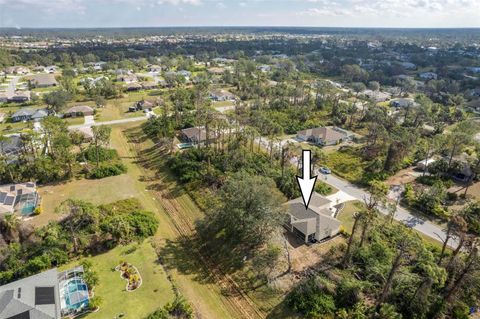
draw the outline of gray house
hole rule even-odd
[[[286,225],[290,231],[303,239],[306,243],[325,240],[338,234],[340,228],[341,222],[332,216],[333,212],[329,209],[332,202],[328,199],[315,192],[314,191],[308,209],[305,209],[302,197],[297,198],[288,202],[285,204],[288,208],[289,220]]]
[[[29,121],[31,120],[36,121],[40,120],[46,117],[50,114],[48,110],[46,109],[35,109],[27,108],[25,109],[21,109],[16,112],[11,116],[12,120],[12,122]]]

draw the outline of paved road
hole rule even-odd
[[[125,119],[115,120],[102,122],[86,123],[78,125],[74,125],[68,127],[72,129],[78,128],[94,126],[107,125],[113,125],[127,123],[146,120],[149,118],[146,116],[142,116],[140,117],[127,118]]]
[[[445,240],[445,230],[441,227],[430,222],[420,217],[415,216],[406,209],[402,207],[398,206],[397,211],[395,215],[395,219],[404,223],[408,226],[436,240],[441,241]],[[327,176],[319,173],[318,178],[351,196],[361,201],[370,196],[369,193],[359,187],[331,174]],[[455,247],[458,243],[454,240],[450,240],[448,245]],[[388,214],[386,209],[383,208],[379,210],[384,214]]]

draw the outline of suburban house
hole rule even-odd
[[[5,285],[0,287],[0,318],[5,319],[59,319],[64,317],[77,315],[88,309],[89,301],[89,294],[87,285],[83,279],[84,271],[82,265],[64,272],[60,272],[55,268]]]
[[[419,74],[419,77],[425,80],[435,80],[439,77],[438,76],[436,73],[432,72],[424,72]]]
[[[20,215],[25,216],[31,215],[40,202],[40,197],[37,192],[36,184],[32,182],[25,183],[13,184],[0,185],[0,214],[2,214],[18,212]]]
[[[6,68],[5,72],[8,74],[22,74],[24,75],[29,73],[30,71],[27,67],[21,66],[14,66]]]
[[[52,87],[59,85],[54,75],[52,74],[35,74],[37,75],[32,75],[29,79],[30,85],[35,88],[39,88]]]
[[[126,88],[127,91],[137,91],[143,89],[142,85],[139,83],[133,82],[129,82],[131,83],[127,83]]]
[[[405,108],[410,107],[415,105],[414,99],[410,98],[398,98],[391,101],[390,104],[392,107],[401,108]]]
[[[64,117],[70,117],[85,116],[94,115],[94,110],[92,107],[84,105],[76,105],[78,106],[74,106],[65,111],[64,115],[66,116]]]
[[[0,141],[0,154],[8,158],[13,158],[20,154],[23,146],[22,139],[19,133],[14,135],[11,135],[4,139],[5,140]]]
[[[213,75],[223,75],[221,74],[225,73],[225,68],[217,67],[211,67],[207,69],[207,72]]]
[[[203,127],[190,127],[192,128],[188,128],[181,130],[181,133],[183,138],[187,143],[198,144],[203,143],[207,140],[207,136],[206,129]],[[209,133],[209,140],[213,140],[215,137],[215,132],[211,131]]]
[[[133,112],[145,110],[150,110],[155,106],[154,102],[153,102],[146,100],[142,100],[137,102],[133,105],[129,107],[129,112]]]
[[[42,119],[47,116],[51,113],[46,109],[38,109],[24,108],[26,109],[21,109],[16,112],[11,116],[12,122],[28,121],[32,120],[37,121]]]
[[[8,97],[8,102],[22,103],[30,101],[31,97],[31,92],[29,91],[15,91],[15,92],[12,96]]]
[[[156,89],[158,86],[159,85],[155,82],[142,82],[141,85],[143,89],[147,90],[152,89]]]
[[[159,65],[149,65],[148,67],[148,71],[154,73],[158,73],[162,71],[162,67]]]
[[[70,127],[67,129],[71,132],[75,132],[79,133],[83,135],[85,139],[85,141],[89,141],[93,140],[94,136],[92,128],[89,126],[83,126],[79,127]]]
[[[368,97],[367,98],[376,102],[383,102],[388,100],[391,98],[391,94],[387,92],[378,91],[370,90],[366,90],[362,92],[364,96]]]
[[[308,209],[305,208],[302,197],[297,198],[290,201],[285,204],[288,208],[289,219],[286,225],[291,232],[301,237],[306,243],[313,242],[318,242],[334,236],[339,233],[341,222],[332,216],[333,213],[330,208],[332,202],[328,199],[315,192],[312,195]]]
[[[428,167],[432,164],[436,162],[436,160],[432,158],[426,158],[428,159],[424,159],[416,163],[416,168],[421,171],[428,171]]]
[[[220,90],[214,90],[210,91],[210,97],[212,100],[219,101],[234,101],[236,98],[236,96],[232,93],[228,91],[223,89],[218,89]]]
[[[179,71],[175,74],[183,76],[184,77],[188,80],[191,76],[191,72],[185,70],[181,70]]]
[[[133,83],[139,82],[138,81],[138,79],[136,75],[132,74],[122,74],[118,76],[117,77],[117,81],[123,82],[128,84]]]
[[[351,134],[347,131],[336,127],[317,127],[319,128],[308,129],[297,132],[297,138],[302,141],[306,141],[314,143],[314,144],[326,146],[327,145],[335,145],[340,143],[351,138]]]

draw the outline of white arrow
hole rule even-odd
[[[301,191],[304,204],[306,209],[308,209],[309,204],[313,191],[317,178],[316,176],[311,177],[311,150],[303,150],[302,155],[302,164],[303,176],[301,177],[297,176],[297,181]]]

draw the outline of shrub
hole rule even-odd
[[[353,279],[343,278],[339,285],[337,286],[336,295],[336,305],[340,308],[349,308],[351,307],[361,300],[362,288],[361,283],[358,281]]]
[[[121,163],[104,163],[97,167],[93,168],[88,174],[88,178],[93,179],[99,179],[111,176],[116,176],[125,173],[127,170],[126,166]]]
[[[41,214],[42,212],[42,207],[40,206],[38,206],[34,209],[33,214],[34,215],[36,216]]]
[[[457,200],[458,200],[458,194],[453,192],[447,192],[447,196],[446,197],[448,201],[452,201],[453,202]]]
[[[300,286],[291,293],[287,299],[287,304],[295,311],[302,314],[307,318],[325,318],[326,316],[330,316],[334,314],[336,310],[335,301],[332,295],[328,294],[328,292],[321,288],[312,281],[308,281],[308,282]]]
[[[119,158],[117,151],[114,149],[108,149],[100,147],[99,148],[99,161],[102,162],[113,160],[115,160]],[[83,153],[78,156],[79,160],[83,160],[84,157],[87,161],[97,161],[96,148],[93,146],[88,147]]]

